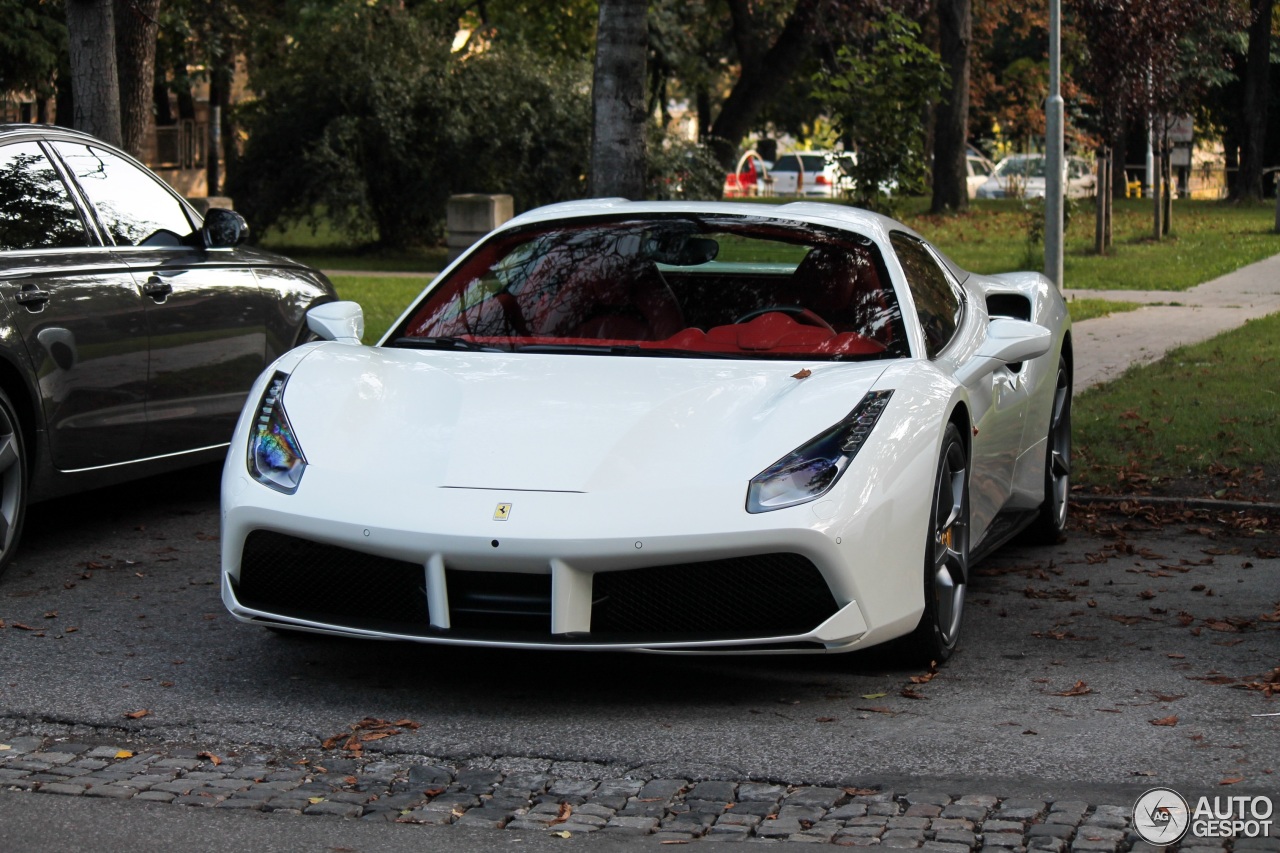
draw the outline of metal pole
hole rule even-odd
[[[1063,184],[1064,172],[1064,104],[1060,89],[1060,65],[1061,0],[1050,0],[1049,33],[1049,49],[1050,67],[1049,96],[1046,102],[1046,171],[1045,222],[1045,274],[1060,290],[1063,286],[1063,242],[1064,208]]]

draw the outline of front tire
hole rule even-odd
[[[944,436],[936,474],[925,552],[924,577],[924,594],[925,608],[920,622],[908,642],[908,653],[914,663],[925,665],[945,662],[956,648],[961,627],[968,572],[969,546],[969,486],[967,454],[959,429],[953,424],[948,424]]]
[[[7,395],[0,391],[0,576],[12,561],[17,548],[25,516],[28,484],[27,458],[20,423],[15,410]]]
[[[1072,393],[1071,372],[1065,356],[1060,356],[1048,431],[1044,484],[1044,499],[1033,522],[1027,529],[1025,539],[1030,544],[1051,545],[1060,541],[1065,530],[1069,505],[1071,457],[1071,399]]]

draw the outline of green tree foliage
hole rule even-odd
[[[456,20],[437,14],[437,7],[406,8],[400,5],[347,0],[302,17],[274,53],[260,50],[252,81],[260,99],[248,105],[241,117],[248,138],[231,191],[260,228],[285,219],[306,219],[323,210],[338,228],[357,235],[375,227],[382,244],[395,246],[431,244],[439,239],[448,195],[457,192],[510,192],[519,210],[583,194],[590,124],[589,69],[585,63],[553,62],[533,56],[522,46],[492,44],[487,50],[450,52]]]
[[[43,97],[52,96],[54,78],[60,56],[66,49],[66,30],[60,10],[45,0],[0,0],[0,94],[31,92]]]
[[[893,11],[871,26],[868,42],[861,50],[845,46],[837,51],[834,65],[815,78],[815,97],[827,109],[844,134],[856,147],[857,161],[852,172],[854,201],[863,206],[883,209],[891,202],[884,191],[896,184],[895,194],[921,192],[926,176],[926,129],[922,119],[928,106],[937,100],[947,82],[946,70],[935,52],[922,43],[920,28],[915,22]]]
[[[723,191],[725,173],[718,159],[708,146],[678,138],[664,135],[660,128],[653,126],[647,149],[646,198],[657,200],[719,200]]]

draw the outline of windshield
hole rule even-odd
[[[995,172],[996,176],[1023,176],[1041,178],[1045,177],[1045,160],[1041,157],[1012,157],[1001,161],[997,166]]]
[[[775,162],[772,172],[799,172],[803,162],[803,170],[810,173],[823,171],[828,162],[827,157],[822,154],[807,154],[803,155],[785,155]]]
[[[389,339],[391,346],[536,352],[596,353],[680,357],[793,358],[836,360],[907,356],[908,351],[901,311],[878,250],[869,239],[850,233],[750,216],[654,216],[650,217],[547,224],[496,234],[433,287]]]

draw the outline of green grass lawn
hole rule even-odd
[[[1072,321],[1077,322],[1116,313],[1131,311],[1143,306],[1139,303],[1127,301],[1118,301],[1088,298],[1070,299],[1067,304]]]
[[[1244,206],[1204,200],[1175,200],[1172,234],[1160,242],[1151,240],[1152,201],[1143,199],[1117,199],[1113,215],[1113,247],[1107,257],[1094,254],[1094,200],[1086,198],[1077,202],[1065,235],[1064,282],[1067,287],[1090,289],[1183,290],[1280,252],[1280,235],[1273,233],[1274,205],[1268,202]],[[1043,267],[1042,247],[1028,248],[1027,233],[1031,219],[1044,216],[1040,207],[1025,208],[1020,200],[973,200],[967,214],[931,217],[927,212],[929,199],[911,198],[903,200],[897,217],[928,238],[964,268],[984,274]],[[794,199],[752,199],[762,204],[781,204]]]
[[[335,275],[331,277],[340,298],[357,302],[362,306],[365,319],[364,343],[372,343],[377,341],[431,280],[427,277],[391,277]]]
[[[1152,202],[1140,199],[1115,200],[1113,223],[1113,247],[1108,257],[1094,254],[1094,203],[1088,198],[1079,202],[1066,232],[1064,259],[1064,283],[1067,287],[1093,289],[1183,290],[1280,252],[1280,235],[1273,233],[1274,209],[1273,204],[1233,205],[1215,201],[1175,200],[1172,235],[1159,243],[1150,239]],[[984,274],[1028,267],[1026,229],[1031,216],[1017,200],[976,201],[967,215],[940,217],[908,212],[904,220],[929,238],[963,267]],[[911,200],[919,203],[917,210],[924,211],[924,200]],[[1041,265],[1039,253],[1034,260]]]
[[[1259,319],[1205,342],[1174,350],[1159,362],[1132,368],[1113,382],[1087,390],[1074,400],[1073,423],[1076,447],[1072,476],[1079,482],[1103,486],[1200,475],[1226,469],[1261,465],[1274,467],[1280,456],[1280,314]]]

